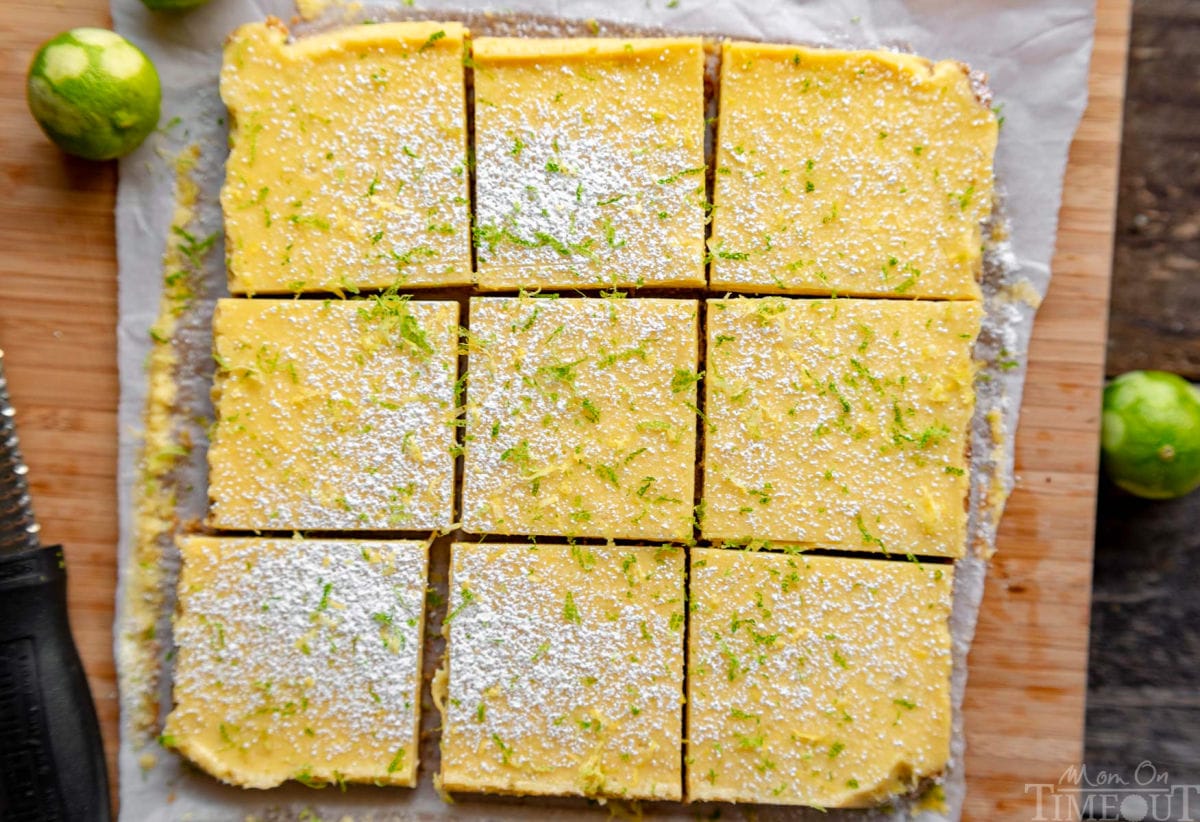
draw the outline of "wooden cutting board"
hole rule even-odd
[[[1096,47],[1091,69],[1089,106],[1073,146],[1066,181],[1052,288],[1037,318],[1016,452],[1017,488],[1008,504],[971,654],[966,702],[968,797],[965,819],[1031,819],[1036,797],[1025,785],[1056,781],[1067,766],[1081,762],[1099,425],[1130,0],[1099,0]],[[117,531],[115,471],[117,455],[116,286],[113,223],[116,164],[93,164],[64,157],[44,140],[26,111],[24,73],[37,44],[63,30],[82,25],[109,26],[107,0],[5,0],[0,10],[0,140],[4,195],[0,200],[0,335],[37,507],[47,541],[66,544],[72,621],[101,717],[111,769],[115,762],[118,716],[112,641]]]

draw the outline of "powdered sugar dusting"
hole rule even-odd
[[[226,49],[220,89],[234,119],[227,176],[221,197],[225,217],[230,286],[235,293],[323,291],[346,291],[399,284],[408,287],[470,283],[471,279],[463,70],[461,56],[463,28],[457,24],[394,23],[376,26],[347,28],[285,46],[286,30],[280,25],[250,24],[235,31]]]
[[[176,706],[168,721],[165,740],[222,779],[266,788],[289,778],[318,781],[356,780],[413,783],[416,764],[416,736],[427,548],[420,542],[345,542],[191,537],[182,542],[184,558],[175,640],[178,650],[174,691]]]
[[[625,796],[632,798],[680,798],[684,552],[678,548],[650,548],[472,544],[453,545],[448,624],[448,683],[442,751],[444,784],[451,789]]]
[[[473,298],[471,302],[462,525],[467,532],[680,540],[690,537],[694,486],[697,361],[697,301],[606,298],[601,300],[527,298]]]
[[[412,530],[440,528],[451,523],[454,479],[454,386],[457,374],[457,303],[447,302],[409,302],[390,297],[368,300],[332,301],[221,300],[213,320],[218,368],[214,388],[217,417],[209,453],[210,522],[216,527],[235,529],[345,529]]]
[[[558,57],[550,50],[520,63],[503,59],[508,41],[482,38],[475,45],[475,141],[477,170],[476,237],[480,286],[493,289],[546,286],[626,286],[703,285],[705,181],[704,135],[703,50],[699,39],[672,41],[629,41],[626,52]]]
[[[703,535],[708,539],[755,539],[901,554],[960,556],[965,550],[968,428],[973,409],[975,369],[970,356],[982,312],[977,303],[864,300],[795,300],[772,297],[709,301],[706,376],[706,413]]]
[[[981,224],[992,206],[992,162],[998,127],[993,113],[976,99],[964,67],[952,62],[933,64],[914,56],[873,52],[833,52],[778,45],[730,43],[723,50],[721,107],[714,193],[713,287],[743,291],[979,299]]]
[[[912,788],[920,778],[940,773],[947,759],[950,733],[950,567],[873,560],[693,549],[691,567],[688,681],[688,794],[694,798],[824,806],[870,804]]]

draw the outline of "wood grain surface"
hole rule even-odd
[[[1038,319],[1030,354],[1028,386],[1016,448],[1018,486],[1009,504],[971,655],[966,709],[969,794],[965,819],[1031,819],[1035,803],[1025,784],[1055,781],[1067,766],[1081,761],[1100,392],[1102,386],[1116,182],[1129,10],[1128,0],[1100,0],[1089,109],[1073,146],[1065,190],[1053,284]],[[91,164],[65,158],[45,141],[25,110],[23,74],[37,44],[68,27],[109,24],[106,0],[5,0],[0,9],[0,162],[7,195],[0,200],[0,336],[39,516],[48,541],[65,543],[70,574],[71,619],[100,714],[111,768],[117,747],[117,705],[111,634],[116,566],[116,275],[112,213],[116,177],[114,164]]]
[[[1091,67],[1089,105],[1073,145],[1065,184],[1051,288],[1036,320],[1016,449],[1017,487],[1008,503],[970,657],[965,709],[968,792],[965,818],[978,820],[1033,819],[1037,796],[1026,785],[1056,782],[1068,766],[1081,764],[1098,456],[1098,433],[1105,354],[1118,164],[1130,9],[1127,0],[1098,3],[1096,41]]]

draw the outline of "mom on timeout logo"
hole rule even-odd
[[[1200,822],[1200,784],[1178,784],[1171,781],[1168,771],[1144,759],[1130,772],[1089,768],[1085,765],[1069,766],[1054,783],[1026,783],[1024,793],[1035,795],[1035,813],[1030,822],[1059,822],[1063,820],[1111,820],[1118,822]]]

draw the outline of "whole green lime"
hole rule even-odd
[[[209,2],[209,0],[142,0],[143,4],[148,8],[155,11],[181,11],[194,8]]]
[[[1121,375],[1106,387],[1103,400],[1102,435],[1102,450],[1108,475],[1117,485],[1138,496],[1156,499],[1163,499],[1181,496],[1200,486],[1200,395],[1187,381],[1176,375],[1158,371],[1135,371]]]
[[[147,56],[129,41],[114,32],[96,28],[76,28],[51,39],[40,48],[32,61],[27,78],[27,100],[31,113],[48,137],[67,153],[93,160],[109,160],[132,152],[156,127],[160,116],[161,88],[157,71]]]

